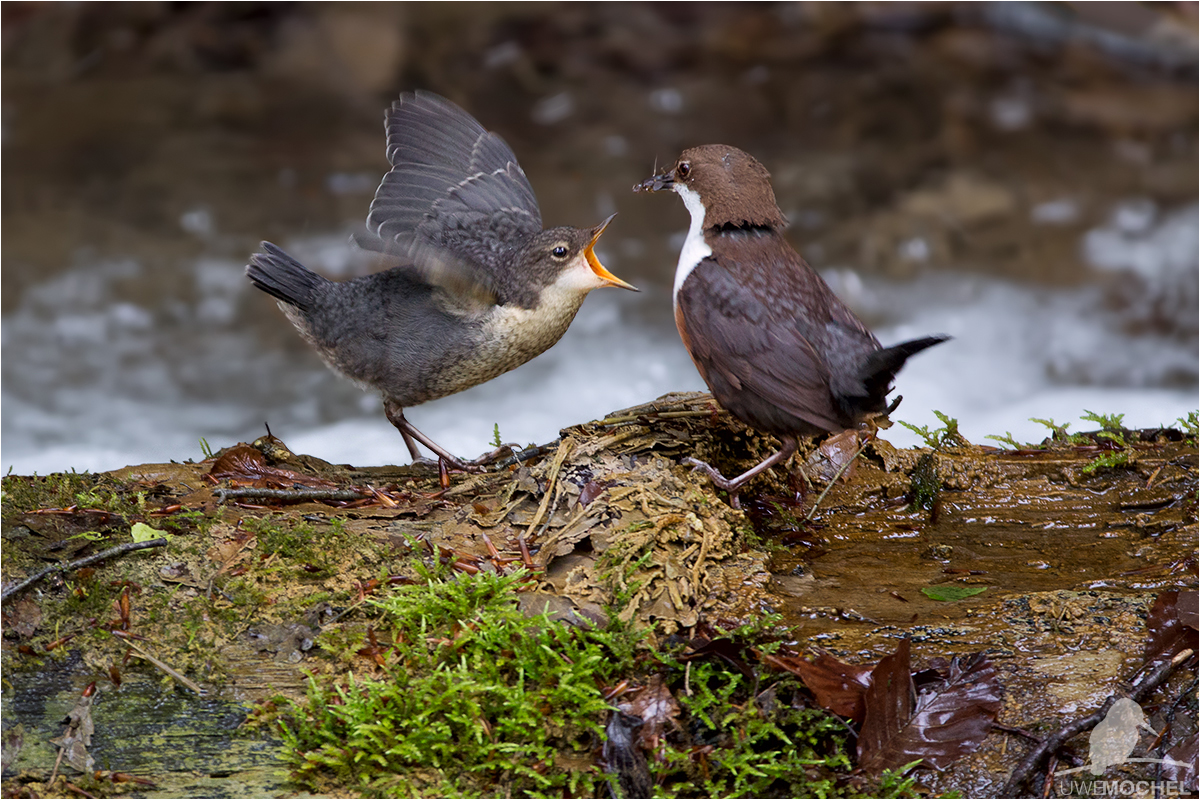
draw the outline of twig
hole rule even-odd
[[[810,510],[805,517],[806,522],[812,519],[819,507],[821,503],[837,482],[864,450],[869,443],[875,439],[874,435],[867,438],[859,447],[853,456],[844,463],[833,478],[819,496]]]
[[[148,661],[185,687],[201,696],[205,694],[204,690],[197,684],[152,655],[130,640],[124,637],[117,637],[124,644],[134,650],[136,655]]]
[[[1169,661],[1160,664],[1126,693],[1119,692],[1109,697],[1097,711],[1085,717],[1073,721],[1042,741],[1040,745],[1027,755],[1012,773],[998,796],[1015,797],[1021,785],[1036,771],[1039,764],[1046,755],[1056,750],[1072,738],[1097,726],[1117,700],[1127,697],[1137,702],[1148,696],[1171,675],[1176,668],[1195,654],[1195,650],[1187,649],[1182,651]]]
[[[509,457],[496,462],[492,465],[494,469],[499,470],[531,459],[544,454],[559,444],[560,440],[556,440],[545,444],[532,447],[515,453]]]
[[[374,496],[371,491],[362,489],[340,490],[305,489],[297,490],[285,489],[249,488],[219,488],[213,491],[221,504],[230,498],[243,499],[273,499],[294,502],[325,501],[352,501]]]
[[[131,542],[116,546],[84,558],[65,564],[56,564],[41,570],[18,584],[3,591],[0,597],[0,604],[5,602],[51,574],[76,570],[104,560],[138,550],[161,547],[165,547],[168,543],[166,538],[159,538],[141,542]]]
[[[542,500],[534,517],[529,524],[524,534],[528,538],[533,532],[545,514],[554,492],[559,473],[566,458],[574,448],[576,441],[569,437],[561,442],[548,474],[549,479]]]
[[[599,420],[597,424],[608,426],[619,425],[643,420],[709,417],[713,413],[709,410],[685,410],[681,411],[655,411],[633,414],[608,417]]]

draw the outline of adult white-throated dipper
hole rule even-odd
[[[727,479],[711,466],[692,458],[688,461],[707,472],[717,486],[729,492],[735,505],[737,490],[756,475],[791,456],[798,449],[797,437],[849,429],[885,411],[893,378],[909,356],[949,338],[935,335],[885,348],[786,241],[782,233],[787,223],[777,205],[766,169],[753,157],[738,148],[713,144],[684,150],[672,168],[634,187],[635,191],[671,189],[680,195],[692,218],[679,258],[673,289],[675,321],[684,345],[718,403],[747,425],[779,437],[783,448],[737,478]]]
[[[311,272],[273,244],[264,241],[245,271],[256,287],[277,298],[281,310],[332,370],[382,394],[386,416],[403,436],[414,461],[420,457],[414,438],[455,469],[476,469],[498,455],[499,450],[469,462],[453,456],[407,422],[402,409],[471,388],[529,361],[559,341],[590,290],[604,286],[634,288],[605,270],[592,249],[611,218],[593,228],[556,227],[545,230],[533,190],[510,147],[455,104],[430,92],[404,93],[385,114],[388,159],[392,166],[377,190],[367,219],[368,234],[355,238],[362,247],[395,256],[401,264],[385,271],[337,283]]]

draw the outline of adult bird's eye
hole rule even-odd
[[[680,178],[685,178],[689,175],[690,171],[690,162],[683,162],[678,165],[677,171]]]
[[[568,248],[563,245],[555,246],[551,252],[554,257],[560,259],[565,258],[568,252]]]

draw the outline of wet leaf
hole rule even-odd
[[[1197,775],[1196,765],[1200,751],[1198,747],[1198,737],[1197,733],[1193,733],[1164,754],[1166,759],[1163,765],[1163,781],[1177,781],[1182,784],[1185,791],[1194,792],[1196,787]]]
[[[877,774],[888,768],[902,765],[913,759],[901,756],[907,741],[903,735],[912,716],[915,694],[910,671],[910,641],[906,637],[900,643],[895,653],[882,659],[871,672],[871,683],[864,696],[866,710],[864,723],[858,739],[859,767],[871,774]]]
[[[982,653],[951,662],[944,680],[930,685],[915,698],[909,663],[910,645],[906,638],[894,654],[883,659],[872,673],[872,685],[866,694],[867,714],[859,740],[860,767],[873,775],[889,768],[897,768],[919,759],[935,769],[943,769],[959,758],[976,750],[986,737],[1002,705],[1001,691],[994,667]]]
[[[988,587],[948,585],[921,588],[921,592],[931,599],[944,602],[953,602],[962,600],[966,598],[980,594],[986,591]]]
[[[761,657],[765,663],[795,674],[813,694],[818,704],[824,709],[861,723],[865,714],[864,695],[871,683],[871,668],[846,664],[823,650],[811,661],[795,655],[779,655],[765,654]]]
[[[336,488],[338,484],[322,478],[293,471],[269,466],[265,456],[256,448],[246,445],[239,445],[231,448],[215,460],[208,476],[215,481],[226,479],[256,488],[292,488],[299,487],[316,489],[323,488]]]
[[[701,640],[692,642],[693,651],[681,655],[680,660],[687,661],[712,656],[719,658],[739,671],[749,679],[754,680],[754,671],[750,665],[743,656],[746,646],[729,638],[723,637],[711,640]]]
[[[1168,660],[1186,648],[1197,649],[1197,632],[1194,626],[1196,614],[1197,591],[1168,591],[1159,594],[1149,612],[1147,620],[1148,637],[1144,655],[1147,664],[1157,664]]]
[[[1200,593],[1196,590],[1180,592],[1177,604],[1177,616],[1181,623],[1195,631],[1200,629]]]
[[[642,749],[653,752],[658,749],[660,739],[668,728],[678,729],[678,719],[682,709],[660,674],[651,675],[644,687],[626,701],[617,705],[622,712],[641,718],[643,724],[638,733],[638,742]]]

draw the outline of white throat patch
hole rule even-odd
[[[673,183],[672,188],[682,199],[691,216],[690,228],[681,250],[674,281],[673,294],[674,305],[678,305],[677,297],[687,277],[700,261],[712,254],[712,250],[704,240],[704,228],[705,210],[700,195],[682,183]]]

